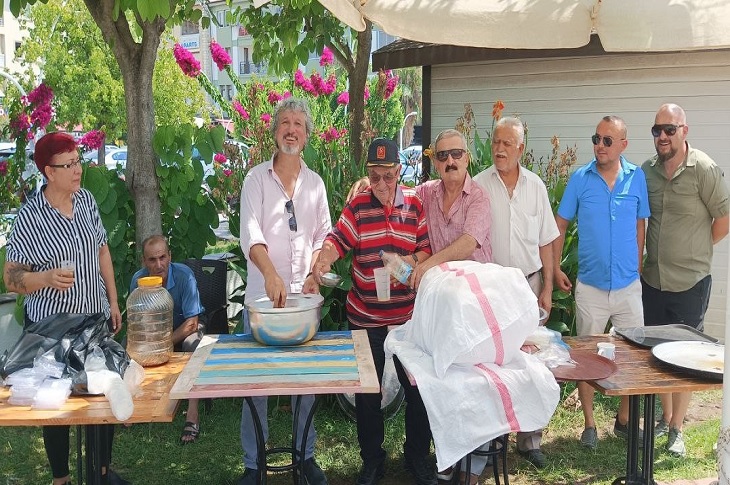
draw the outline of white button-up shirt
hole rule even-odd
[[[550,243],[560,235],[550,204],[546,187],[538,175],[520,166],[520,174],[511,198],[494,165],[474,177],[474,181],[482,187],[489,197],[492,217],[491,226],[492,261],[503,266],[518,267],[527,276],[541,269],[542,265],[538,248]]]
[[[246,259],[250,262],[250,249],[257,244],[265,244],[269,256],[278,274],[291,293],[300,293],[309,270],[313,251],[321,249],[325,236],[331,231],[331,221],[325,187],[321,177],[300,161],[301,169],[297,178],[292,199],[297,230],[292,232],[289,222],[291,215],[285,208],[289,198],[280,179],[273,169],[273,159],[256,166],[247,174],[241,191],[240,232],[240,244]],[[262,274],[255,264],[249,264],[245,300],[246,304],[265,295],[265,282]]]

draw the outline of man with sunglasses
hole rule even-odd
[[[424,274],[431,268],[447,261],[472,260],[484,263],[491,262],[490,226],[489,201],[480,186],[474,183],[467,170],[470,160],[464,135],[457,130],[447,129],[438,134],[434,144],[435,167],[441,179],[426,182],[415,187],[416,192],[422,198],[429,230],[429,238],[434,254],[425,262],[414,267],[411,285],[417,289]]]
[[[525,148],[525,127],[518,117],[502,117],[495,125],[492,137],[491,149],[493,165],[475,176],[473,180],[484,189],[490,201],[492,258],[494,263],[506,266],[520,268],[538,299],[538,306],[550,313],[552,306],[553,276],[553,242],[559,234],[551,208],[546,187],[540,177],[520,164]],[[541,449],[542,430],[517,433],[517,452],[538,468],[544,467],[548,463]],[[475,473],[474,464],[471,472]]]
[[[288,98],[278,102],[270,129],[278,147],[271,159],[252,168],[246,176],[241,193],[240,230],[240,245],[248,263],[248,273],[245,304],[266,295],[277,308],[285,305],[288,293],[317,292],[319,288],[312,279],[305,282],[319,253],[326,235],[332,227],[324,183],[318,174],[308,168],[301,156],[313,128],[312,116],[306,101],[296,98]],[[244,405],[242,412],[241,437],[244,454],[245,474],[238,480],[238,485],[255,485],[259,474],[267,471],[257,469],[257,449],[252,415],[248,406]],[[313,457],[315,437],[314,425],[310,423],[305,452],[304,473],[309,485],[327,485],[327,480]],[[307,418],[314,403],[314,395],[302,396],[297,432],[297,436],[304,436]],[[267,412],[267,397],[252,398],[264,432],[264,438],[268,439]],[[244,329],[249,332],[248,313],[244,311]]]
[[[350,329],[366,329],[378,379],[382,382],[385,363],[384,343],[389,326],[403,324],[411,318],[415,300],[415,290],[396,281],[391,288],[389,301],[378,301],[373,270],[383,267],[379,251],[397,253],[412,266],[426,261],[431,253],[426,217],[423,204],[414,189],[398,184],[400,166],[397,146],[392,140],[376,139],[369,146],[366,166],[370,185],[364,192],[357,193],[347,204],[333,230],[326,238],[313,269],[313,274],[307,281],[321,282],[321,276],[329,271],[333,263],[352,250],[352,286],[347,296],[346,311]],[[404,390],[406,399],[404,458],[406,467],[412,474],[417,485],[437,485],[436,473],[428,462],[432,437],[426,410],[417,387],[411,384],[400,362],[395,355],[393,359],[398,379]],[[384,419],[381,407],[381,394],[355,394],[357,430],[362,465],[356,485],[374,485],[383,477],[386,453],[383,448],[384,436]]]
[[[648,186],[651,215],[649,219],[646,244],[647,254],[642,276],[644,315],[646,325],[681,323],[702,330],[704,316],[708,306],[712,281],[710,273],[714,245],[728,235],[728,190],[721,170],[707,154],[690,146],[686,139],[689,130],[684,110],[676,104],[663,104],[656,114],[654,125],[651,130],[657,155],[643,164]],[[682,434],[682,426],[691,397],[691,392],[660,394],[664,414],[654,429],[655,436],[668,435],[667,450],[675,455],[686,456],[686,449]]]
[[[626,160],[622,155],[628,144],[625,121],[615,116],[605,116],[599,123],[592,138],[595,158],[589,163],[575,171],[570,178],[557,212],[556,219],[560,234],[555,244],[555,283],[562,291],[571,292],[572,285],[566,274],[559,267],[566,232],[571,220],[578,218],[578,272],[575,292],[577,335],[603,334],[609,319],[614,327],[625,328],[643,325],[640,273],[645,237],[645,219],[650,216],[646,181],[643,171]],[[578,382],[578,389],[586,426],[580,438],[581,444],[592,449],[597,448],[598,438],[593,412],[594,390],[587,382]],[[626,437],[628,432],[628,397],[622,397],[614,425],[614,434]]]

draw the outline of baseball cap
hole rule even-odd
[[[368,150],[368,154],[366,166],[369,167],[379,166],[386,167],[392,167],[399,163],[399,159],[397,146],[393,141],[382,138],[377,138],[371,142]]]

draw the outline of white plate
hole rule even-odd
[[[715,343],[695,341],[676,341],[658,344],[652,348],[652,353],[657,359],[670,365],[689,372],[706,377],[718,379],[722,379],[724,370],[724,345]]]

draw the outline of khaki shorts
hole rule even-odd
[[[601,334],[606,332],[607,323],[610,321],[613,327],[622,328],[644,326],[641,283],[638,279],[626,287],[618,290],[602,290],[578,281],[576,285],[575,295],[577,311],[577,336]]]

